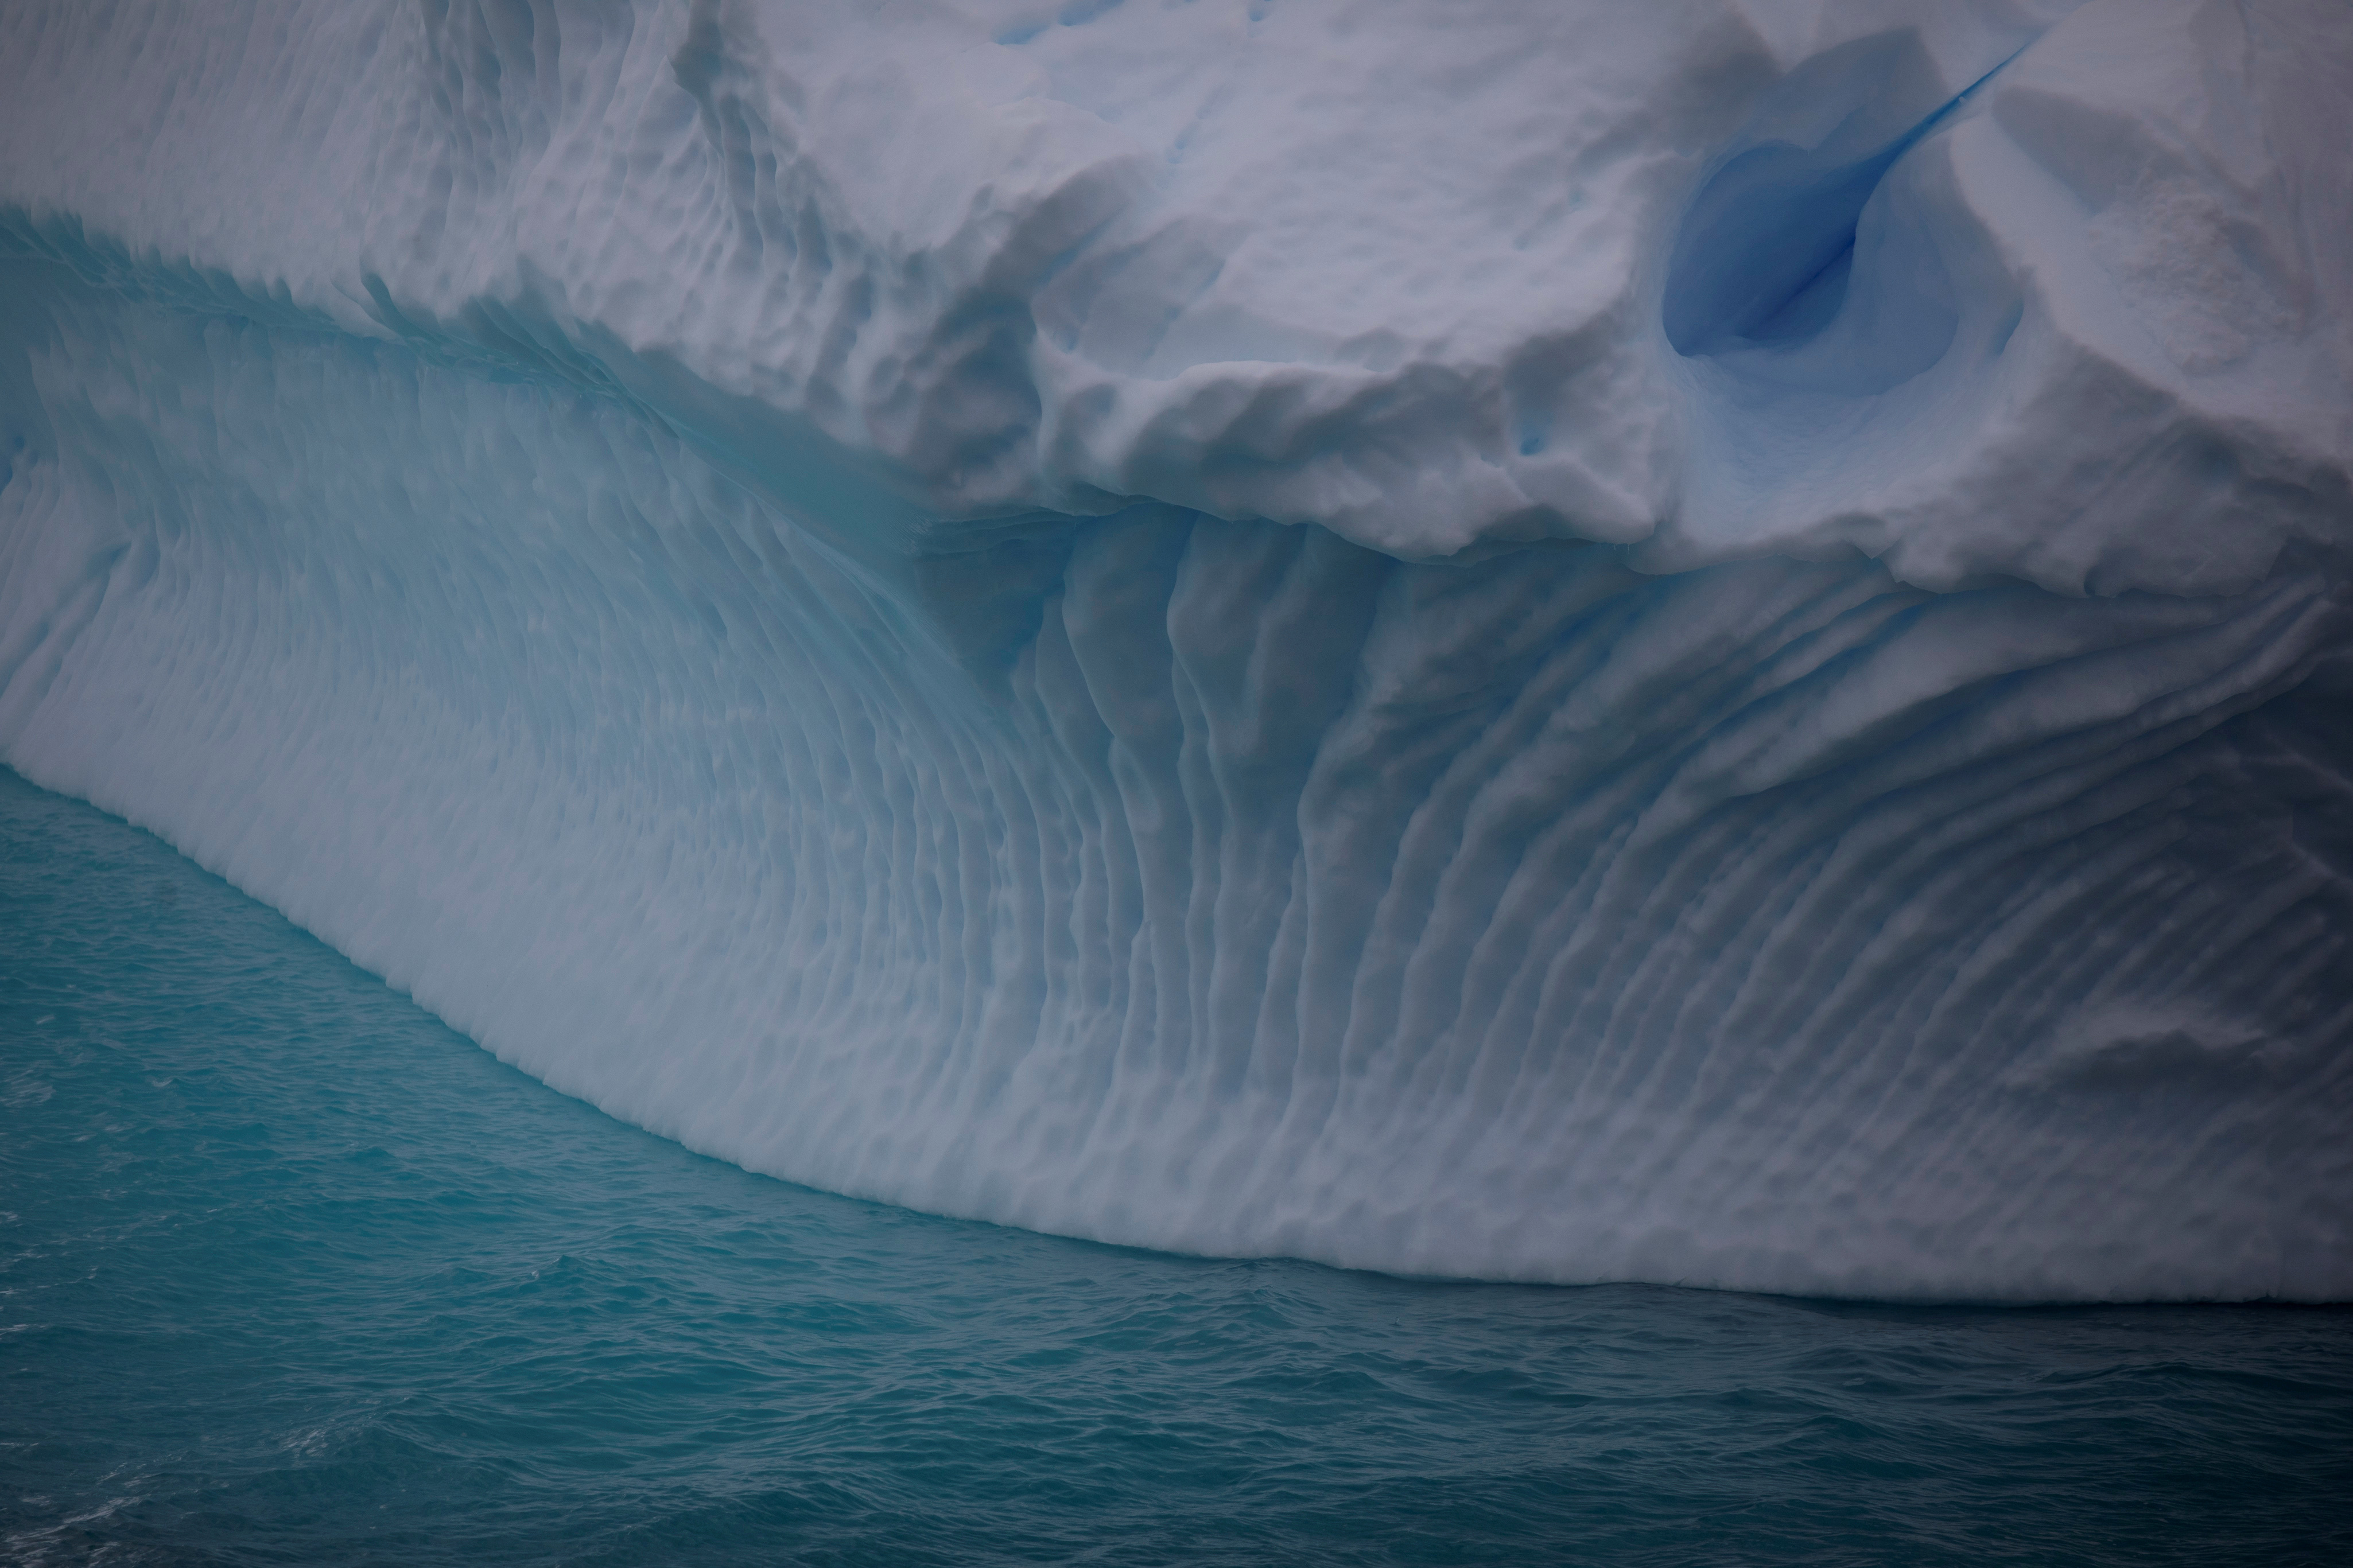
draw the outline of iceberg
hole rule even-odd
[[[1389,6],[1292,0],[944,0],[851,7],[744,0],[24,3],[0,11],[0,763],[146,826],[538,1079],[688,1146],[790,1180],[954,1215],[1151,1247],[1509,1280],[1635,1279],[1880,1298],[2039,1300],[2353,1297],[2353,37],[2335,0],[1705,0]]]

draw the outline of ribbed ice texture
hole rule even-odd
[[[2347,587],[2345,144],[2347,52],[2321,6],[2015,8],[1700,7],[1420,23],[1201,4],[979,23],[943,11],[892,30],[855,7],[579,7],[11,8],[0,43],[0,762],[149,826],[540,1078],[703,1151],[832,1189],[1105,1239],[1416,1271],[1911,1296],[2346,1296],[2353,1278],[2353,592]],[[1102,150],[1192,105],[1162,163]]]
[[[1647,578],[1602,546],[1527,552],[1471,567],[1403,564],[1314,530],[1209,521],[1161,507],[1033,527],[980,556],[930,558],[893,584],[851,565],[608,401],[427,366],[402,349],[106,302],[20,268],[10,282],[58,331],[27,356],[57,442],[7,484],[5,754],[28,774],[150,824],[536,1075],[691,1145],[815,1184],[1048,1228],[1188,1249],[1288,1252],[1388,1268],[1547,1279],[1634,1277],[1789,1289],[1975,1295],[2342,1293],[2353,895],[2343,592],[2294,570],[2238,598],[2062,600],[2022,586],[1933,596],[1866,566],[1757,563]]]

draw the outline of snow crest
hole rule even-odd
[[[823,1187],[1103,1239],[1419,1272],[1918,1297],[2344,1297],[2353,1289],[2353,51],[2333,4],[1291,5],[285,4],[16,5],[0,16],[0,763],[147,825],[543,1079],[703,1151]]]

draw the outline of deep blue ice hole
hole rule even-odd
[[[1731,159],[1702,189],[1683,226],[1671,263],[1663,306],[1663,324],[1671,344],[1685,357],[1715,357],[1738,348],[1793,344],[1816,337],[1834,320],[1847,297],[1861,215],[1894,160],[1912,143],[1909,138],[1866,159],[1824,168],[1812,151],[1781,142],[1754,147]]]
[[[1975,92],[1979,82],[1865,155],[1856,156],[1851,144],[1834,151],[1775,140],[1746,147],[1727,159],[1703,185],[1684,217],[1671,256],[1662,308],[1663,330],[1672,348],[1687,359],[1713,361],[1742,379],[1851,396],[1875,395],[1937,363],[1951,345],[1960,319],[1932,204],[1887,184],[1890,172]],[[1854,72],[1847,85],[1860,86],[1867,78]]]

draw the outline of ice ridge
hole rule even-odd
[[[1431,1273],[1936,1298],[2342,1297],[2353,1290],[2353,595],[2345,574],[2353,512],[2353,47],[2329,4],[1065,5],[20,5],[0,16],[0,763],[150,826],[543,1079],[703,1151],[835,1190],[1113,1241]]]

